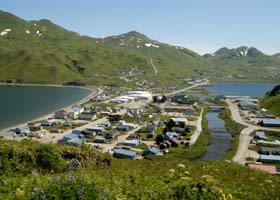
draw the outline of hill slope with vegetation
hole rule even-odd
[[[280,85],[276,85],[271,91],[267,92],[266,96],[261,100],[261,107],[265,108],[266,109],[276,116],[280,116]]]
[[[280,191],[278,190],[279,178],[268,174],[235,164],[227,162],[198,162],[179,159],[174,157],[159,157],[136,161],[130,160],[121,160],[113,159],[110,155],[98,153],[87,147],[80,148],[62,145],[41,144],[34,142],[14,142],[0,141],[0,169],[1,173],[0,190],[0,198],[3,199],[150,199],[243,199],[279,199],[280,195]]]
[[[202,56],[186,48],[163,43],[153,40],[142,34],[135,31],[120,35],[108,37],[101,39],[84,36],[72,31],[67,30],[45,19],[37,21],[27,21],[6,12],[0,11],[0,80],[15,79],[19,79],[24,82],[35,83],[61,83],[69,81],[80,81],[91,84],[123,85],[124,84],[137,85],[174,84],[182,84],[184,79],[193,77],[214,79],[231,78],[271,80],[278,80],[280,72],[280,59],[278,55],[268,56],[253,48],[242,47],[232,50],[224,48],[217,51],[215,54]]]

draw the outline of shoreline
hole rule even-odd
[[[88,101],[95,96],[100,93],[100,88],[93,88],[87,87],[71,86],[55,85],[47,84],[49,85],[31,84],[0,84],[0,85],[15,86],[28,86],[32,87],[36,86],[41,87],[41,86],[52,87],[61,87],[66,88],[68,87],[84,89],[90,91],[90,94],[78,101],[71,104],[55,110],[46,114],[44,114],[33,119],[23,122],[19,124],[12,125],[8,127],[1,129],[0,128],[0,132],[7,132],[14,128],[26,126],[28,123],[36,121],[39,121],[53,117],[54,113],[55,112],[63,109],[65,110],[70,108],[75,105],[80,105]]]

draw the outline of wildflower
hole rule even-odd
[[[182,180],[186,180],[187,181],[192,180],[192,178],[188,177],[181,177]]]
[[[61,178],[58,176],[56,176],[55,179],[59,184],[61,182]]]
[[[205,179],[214,179],[213,176],[209,175],[203,175],[202,178]]]
[[[69,176],[69,181],[75,183],[76,181],[74,176]]]
[[[269,183],[273,183],[272,182],[271,180],[265,180],[265,182]]]
[[[207,177],[206,182],[210,182],[208,183],[213,182],[214,182],[214,179],[212,178],[208,178]]]
[[[20,188],[17,188],[16,191],[16,195],[19,196],[23,196],[24,194],[24,190]]]
[[[86,188],[82,187],[78,190],[78,196],[79,198],[77,199],[82,199],[85,193],[85,189]]]
[[[229,199],[230,200],[234,199],[233,198],[232,194],[230,194],[228,195]]]
[[[37,187],[32,190],[36,193],[34,194],[38,194],[37,195],[41,193],[41,189],[38,187]]]
[[[174,169],[170,169],[169,172],[174,173],[175,173],[175,170]]]
[[[177,167],[181,168],[185,168],[185,165],[181,164],[178,164]]]
[[[187,171],[185,171],[184,174],[188,176],[189,176],[190,173]]]

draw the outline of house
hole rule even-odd
[[[264,119],[259,122],[259,123],[261,126],[268,127],[280,127],[280,120],[278,119]]]
[[[69,112],[69,117],[73,119],[77,119],[79,116],[84,110],[84,108],[82,107],[73,107],[67,110],[68,114]]]
[[[134,159],[135,159],[137,154],[136,153],[136,152],[130,150],[122,149],[115,149],[113,155],[114,157],[119,158]]]
[[[119,130],[125,130],[126,131],[137,128],[139,126],[137,125],[132,123],[128,123],[122,120],[120,121],[119,122],[119,123],[117,127]]]
[[[193,115],[195,111],[195,110],[189,107],[173,106],[165,106],[164,109],[164,111],[170,113],[168,112],[173,112],[182,113],[186,115]]]
[[[24,127],[22,128],[15,128],[14,131],[16,134],[22,134],[27,135],[31,132],[30,131],[29,127]]]
[[[100,127],[109,128],[111,125],[112,124],[108,121],[103,121],[105,122],[98,123],[99,128]]]
[[[170,140],[174,138],[177,138],[178,136],[179,135],[175,132],[166,132],[164,136],[164,140]]]
[[[152,147],[144,151],[143,155],[145,156],[150,155],[158,155],[160,152],[160,150],[155,147]]]
[[[52,127],[54,125],[53,122],[51,122],[45,121],[47,122],[43,122],[42,121],[41,126],[48,127]]]
[[[223,95],[219,95],[215,97],[215,101],[222,101],[226,100],[226,97]]]
[[[181,104],[193,104],[198,101],[198,99],[194,97],[192,97],[184,93],[179,93],[175,94],[175,95],[171,97],[170,101],[173,102],[175,102]]]
[[[95,140],[93,141],[96,143],[106,143],[106,138],[105,138],[102,136],[96,136]]]
[[[271,174],[275,174],[277,173],[276,168],[276,167],[271,165],[255,164],[248,164],[248,167],[252,169],[255,169],[270,173]]]
[[[69,115],[69,113],[67,111],[63,110],[58,110],[60,111],[56,111],[54,117],[57,119],[67,119]]]
[[[172,118],[169,120],[173,121],[176,127],[185,127],[187,124],[187,119],[185,118]]]
[[[113,139],[117,138],[120,134],[119,131],[115,130],[114,130],[110,131],[110,132],[105,134],[105,138],[108,139]]]
[[[44,128],[40,125],[29,125],[30,132],[31,131],[38,131],[43,129]]]
[[[71,133],[66,135],[60,140],[58,140],[58,143],[67,144],[79,145],[84,144],[85,140],[84,142],[84,135],[75,133]]]
[[[258,110],[258,105],[255,103],[251,101],[245,100],[240,100],[238,104],[238,106],[239,106],[241,110]]]
[[[63,125],[63,127],[67,128],[71,128],[72,127],[72,123],[70,122],[64,122]]]
[[[85,112],[81,112],[78,118],[82,120],[92,120],[96,119],[96,112],[90,111],[83,111]]]
[[[93,136],[97,134],[97,135],[104,134],[102,133],[106,130],[102,127],[89,127],[87,128],[86,128],[84,132],[85,132],[86,135],[93,135]]]
[[[123,145],[128,146],[137,146],[141,143],[140,140],[133,139],[135,140],[125,140],[123,144]]]
[[[268,155],[271,154],[276,155],[280,155],[280,148],[278,147],[279,148],[273,147],[260,147],[260,151],[259,152],[260,154],[264,154]]]
[[[147,126],[144,131],[145,131],[147,139],[148,138],[153,138],[154,136],[155,131],[156,129],[155,125],[151,124],[147,125]]]
[[[280,146],[280,141],[275,140],[277,141],[270,141],[258,140],[257,143],[259,146]]]
[[[259,157],[258,161],[260,162],[267,163],[280,163],[280,156],[276,155],[278,156],[274,155],[266,155],[260,154]]]
[[[153,125],[154,123],[155,127],[156,125],[157,127],[160,122],[160,118],[156,118],[154,116],[151,120]]]
[[[176,138],[172,138],[170,141],[171,143],[171,147],[178,147],[180,145],[180,141]]]
[[[172,130],[174,132],[184,135],[186,135],[186,132],[184,128],[178,127],[172,127],[171,131]]]
[[[265,140],[268,138],[265,136],[265,132],[259,131],[257,131],[254,137],[255,139],[260,140]]]

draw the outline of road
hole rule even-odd
[[[186,90],[188,90],[192,88],[205,85],[209,84],[209,83],[208,79],[207,81],[205,81],[201,83],[197,83],[188,87],[178,90],[174,91],[170,93],[167,93],[164,95],[169,96],[173,95],[177,93],[184,92]]]
[[[204,109],[204,107],[203,107],[200,114],[199,118],[197,119],[196,128],[195,132],[194,133],[191,137],[190,141],[190,145],[194,145],[202,131],[202,117]]]
[[[231,112],[232,119],[236,122],[243,125],[247,127],[248,128],[243,129],[241,133],[240,132],[239,144],[238,149],[235,155],[232,160],[237,163],[242,164],[244,165],[246,161],[246,157],[254,157],[258,156],[255,151],[251,151],[248,149],[250,141],[252,138],[253,137],[249,134],[257,130],[262,130],[275,131],[280,132],[280,130],[278,129],[268,128],[250,124],[246,122],[244,122],[239,112],[239,109],[237,105],[233,103],[229,100],[226,100],[227,103]]]
[[[152,66],[154,70],[155,75],[159,74],[158,73],[158,71],[156,67],[153,62],[153,59],[151,57],[150,61]]]

